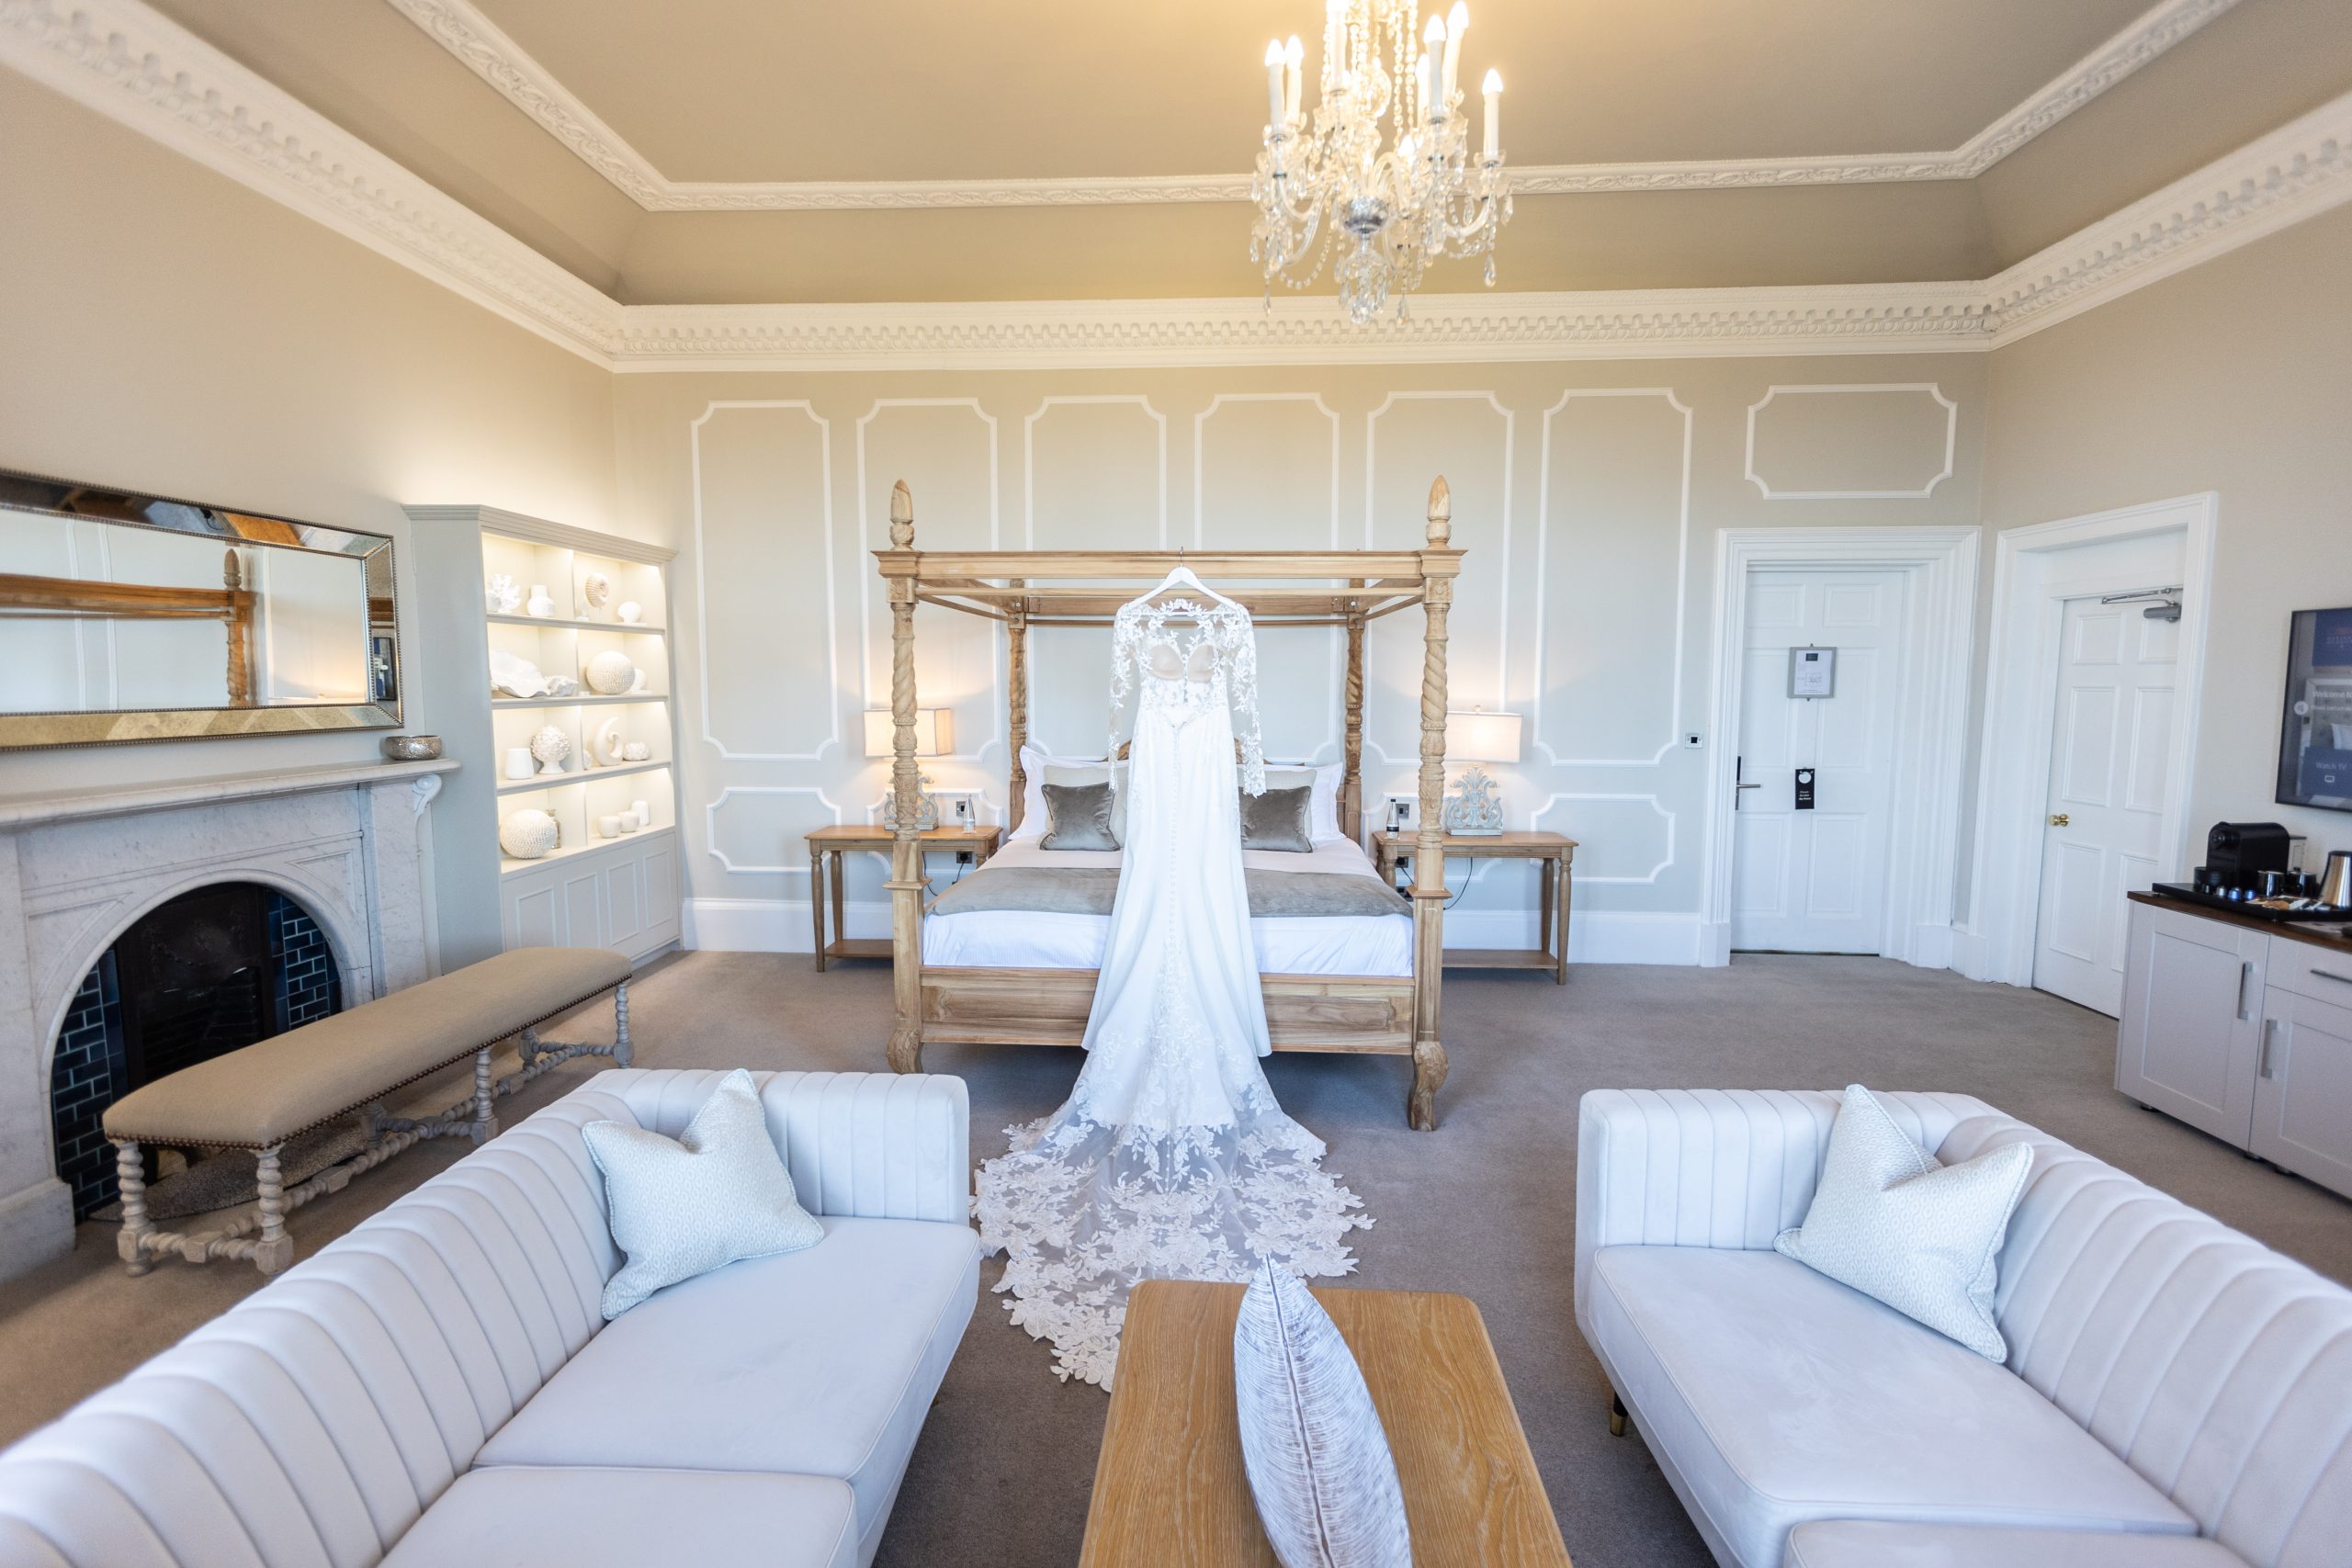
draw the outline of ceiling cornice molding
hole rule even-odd
[[[615,301],[254,73],[138,0],[0,0],[0,62],[178,152],[351,238],[587,358],[606,362],[621,309]]]
[[[1987,280],[1882,285],[1415,297],[1409,320],[1351,328],[1328,299],[1144,300],[820,305],[622,306],[139,0],[0,0],[0,62],[599,365],[617,371],[920,369],[1498,361],[1987,351],[2352,199],[2352,93],[2348,93]]]
[[[386,0],[394,7],[640,207],[649,211],[815,211],[1249,202],[1251,182],[1249,174],[1227,175],[875,181],[693,182],[670,180],[469,0]],[[2237,5],[2240,0],[2158,0],[2157,4],[1962,145],[1950,152],[1528,166],[1513,169],[1513,193],[1526,196],[1892,183],[1973,178]]]

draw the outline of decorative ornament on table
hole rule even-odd
[[[436,735],[399,735],[385,738],[380,743],[381,750],[388,760],[398,761],[435,760],[443,756],[443,742]]]
[[[601,572],[590,571],[581,580],[579,592],[583,618],[593,618],[595,612],[602,610],[610,599],[612,588],[610,579]]]
[[[618,734],[619,717],[616,715],[605,718],[596,730],[592,740],[590,755],[594,766],[610,767],[620,765],[628,745]]]
[[[485,589],[486,604],[490,613],[499,615],[513,615],[523,603],[522,591],[515,579],[510,574],[501,572],[489,577]]]
[[[563,771],[563,762],[572,750],[571,741],[562,729],[552,724],[538,729],[530,742],[531,754],[542,764],[539,771],[542,775],[560,774]]]
[[[628,741],[623,749],[624,760],[628,762],[645,761],[650,760],[650,743],[639,741]]]
[[[503,649],[492,649],[489,660],[493,694],[520,698],[564,694],[554,690],[555,682],[530,661]]]
[[[509,856],[520,860],[536,860],[546,856],[560,844],[560,829],[557,819],[547,812],[534,808],[523,808],[509,814],[502,823],[499,834],[500,848]]]
[[[533,584],[529,598],[525,606],[526,614],[534,618],[552,618],[556,611],[555,603],[544,584]]]
[[[626,655],[616,650],[608,650],[593,656],[583,671],[590,689],[601,694],[616,695],[629,692],[639,680],[640,672]]]
[[[919,773],[919,804],[915,825],[918,831],[928,831],[937,828],[939,821],[938,801],[931,793],[933,782],[927,773]],[[882,826],[895,832],[898,827],[896,791],[887,792],[883,806]]]
[[[624,601],[617,607],[616,613],[618,620],[622,623],[631,625],[638,624],[642,618],[642,608],[636,601]]]

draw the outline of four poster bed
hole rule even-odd
[[[1445,891],[1440,817],[1447,691],[1447,615],[1463,551],[1451,547],[1451,493],[1441,477],[1430,491],[1425,548],[1357,551],[917,551],[910,493],[903,480],[891,492],[890,547],[875,551],[891,610],[894,840],[890,874],[895,1021],[887,1054],[897,1072],[918,1072],[924,1043],[1081,1044],[1097,979],[1087,945],[1091,919],[1106,925],[1108,886],[1115,882],[1116,852],[1037,852],[1039,830],[1022,831],[1033,806],[1023,757],[1028,728],[1028,631],[1035,626],[1109,625],[1121,604],[1176,567],[1251,586],[1223,589],[1261,626],[1325,626],[1346,631],[1343,747],[1333,832],[1305,855],[1246,852],[1270,1038],[1274,1051],[1369,1053],[1409,1056],[1415,1068],[1407,1117],[1416,1130],[1435,1127],[1435,1097],[1448,1072],[1439,1025]],[[1008,642],[1008,848],[957,886],[959,913],[926,913],[920,841],[913,631],[918,602],[1003,622]],[[1379,878],[1361,847],[1365,628],[1370,621],[1419,604],[1425,619],[1419,783],[1420,827],[1409,900],[1362,886],[1363,875]],[[1001,888],[1026,876],[1030,897],[994,901],[969,894],[991,876]],[[927,927],[957,963],[925,962]]]

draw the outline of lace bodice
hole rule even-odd
[[[1253,625],[1245,608],[1222,597],[1156,599],[1148,594],[1123,606],[1114,617],[1111,690],[1111,755],[1132,736],[1135,716],[1145,705],[1166,710],[1177,724],[1213,705],[1226,705],[1238,750],[1240,788],[1256,796],[1265,790],[1265,767],[1259,726]]]

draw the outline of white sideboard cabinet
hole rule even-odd
[[[2120,1092],[2332,1190],[2352,1196],[2352,941],[2330,930],[2277,924],[2147,895],[2133,895],[2115,1082]]]

